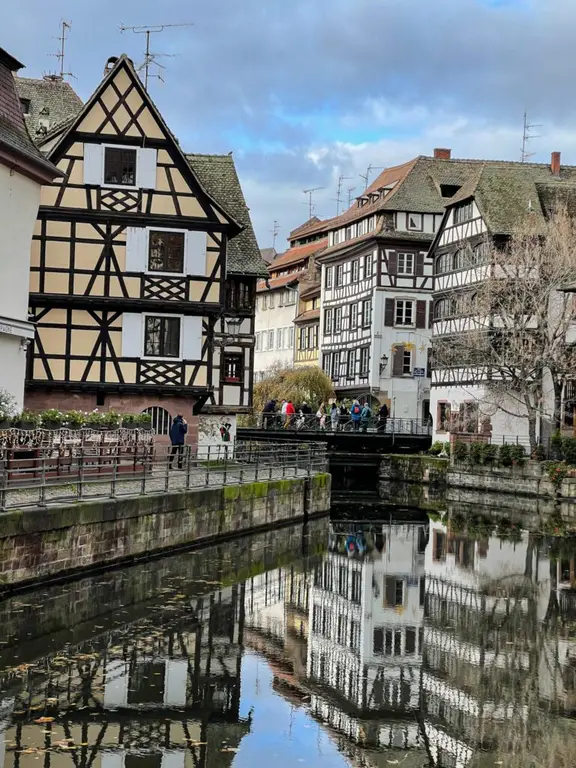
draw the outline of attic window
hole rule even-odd
[[[450,198],[457,194],[461,187],[459,185],[445,184],[440,184],[441,194],[442,198]]]
[[[30,99],[22,98],[21,97],[20,102],[23,115],[27,116],[30,115],[30,107],[31,103]]]
[[[410,213],[407,218],[408,226],[407,225],[408,230],[415,231],[422,231],[422,214],[418,214]]]
[[[128,185],[134,186],[136,182],[136,158],[137,154],[136,150],[128,149],[120,149],[105,147],[104,184]]]

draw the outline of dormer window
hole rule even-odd
[[[461,187],[458,185],[444,184],[440,184],[441,194],[442,198],[450,198],[457,194]]]
[[[454,224],[458,224],[467,221],[471,220],[473,217],[473,203],[474,202],[470,201],[455,208],[454,215]]]
[[[104,184],[135,186],[136,182],[136,163],[137,151],[134,149],[125,149],[106,147],[104,161]]]
[[[30,109],[31,103],[30,99],[22,98],[20,100],[23,116],[29,116],[30,114]]]
[[[422,214],[409,213],[407,217],[407,229],[411,231],[422,231],[422,221],[423,219]]]

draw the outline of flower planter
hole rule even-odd
[[[134,423],[130,423],[126,424],[122,424],[122,428],[126,430],[134,430],[138,428],[138,425]]]
[[[63,426],[61,422],[53,421],[47,421],[42,424],[42,427],[45,429],[52,430],[56,430],[62,428],[62,425]]]
[[[8,429],[12,427],[12,421],[9,419],[0,419],[0,429]]]
[[[33,430],[37,428],[37,424],[27,421],[16,421],[18,422],[14,422],[14,426],[19,429],[26,430]]]

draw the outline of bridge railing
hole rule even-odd
[[[0,513],[16,508],[37,507],[94,499],[157,494],[201,488],[236,485],[250,482],[289,478],[306,478],[329,470],[325,446],[316,444],[271,442],[261,443],[238,440],[234,443],[205,446],[184,446],[176,450],[166,446],[140,446],[127,453],[118,446],[110,446],[106,451],[81,448],[62,457],[54,448],[22,450],[15,454],[13,450],[0,449]]]
[[[432,426],[429,420],[395,418],[381,419],[377,416],[372,416],[367,419],[354,420],[350,415],[338,415],[338,419],[332,419],[329,413],[323,418],[307,414],[297,414],[290,416],[285,416],[279,413],[262,413],[256,415],[256,424],[251,428],[275,431],[322,432],[369,433],[377,433],[391,435],[416,435],[429,436],[432,432]]]

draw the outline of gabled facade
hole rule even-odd
[[[551,165],[497,161],[478,162],[468,181],[447,205],[445,214],[429,254],[434,264],[435,280],[434,285],[433,338],[446,340],[457,334],[465,333],[473,324],[465,298],[474,294],[474,286],[484,280],[490,269],[488,256],[492,246],[503,247],[517,226],[529,216],[534,220],[545,220],[558,201],[572,200],[576,194],[576,168],[560,166],[560,153],[553,153]],[[489,395],[491,371],[458,365],[457,360],[453,366],[436,366],[433,372],[432,387],[432,412],[435,439],[446,440],[450,432],[489,432],[496,436],[512,436],[528,439],[528,423],[516,398],[493,404]],[[571,399],[565,398],[566,411],[572,425],[576,400],[573,394]],[[542,414],[551,413],[552,402],[546,399],[542,404]],[[551,388],[544,386],[545,393]]]
[[[310,285],[302,287],[299,298],[298,314],[294,320],[295,329],[295,345],[294,366],[319,366],[319,338],[321,287],[319,281]]]
[[[116,408],[131,411],[151,411],[156,430],[164,434],[172,416],[180,412],[194,425],[199,412],[233,415],[251,408],[253,304],[256,277],[264,271],[231,157],[185,155],[152,102],[127,56],[109,60],[103,81],[81,111],[44,149],[63,174],[61,182],[44,187],[32,250],[30,302],[37,330],[28,370],[27,407]]]
[[[391,415],[398,418],[427,419],[429,411],[430,386],[429,353],[431,330],[431,297],[433,286],[433,268],[428,249],[441,222],[446,199],[457,192],[469,175],[469,164],[463,161],[449,162],[450,150],[435,150],[435,157],[419,157],[407,163],[385,170],[347,212],[323,224],[329,229],[327,250],[321,255],[322,281],[320,340],[321,365],[332,378],[337,394],[342,397],[359,397],[388,405]]]
[[[57,168],[46,160],[32,142],[26,128],[14,82],[14,75],[23,65],[4,50],[0,49],[0,310],[0,390],[5,390],[11,395],[20,410],[23,406],[27,347],[34,336],[34,325],[28,319],[28,286],[30,267],[30,246],[39,204],[41,185],[49,183],[60,174]]]
[[[276,256],[268,266],[269,278],[258,282],[257,288],[255,376],[257,380],[265,377],[267,372],[274,366],[290,367],[296,363],[311,365],[316,363],[306,360],[308,350],[308,338],[312,345],[318,341],[314,337],[314,331],[306,332],[306,346],[300,355],[300,347],[296,345],[296,337],[302,324],[296,322],[303,312],[300,296],[319,283],[318,267],[315,260],[326,249],[327,240],[322,228],[312,236],[299,237],[301,227],[290,234],[290,248],[285,252]],[[314,326],[318,319],[310,318],[310,322],[304,318],[303,324],[306,328]]]

